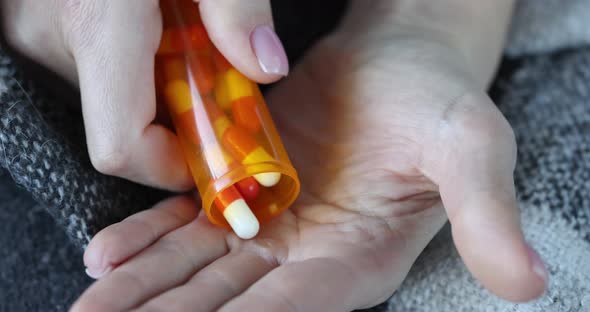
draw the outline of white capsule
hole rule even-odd
[[[281,173],[275,172],[269,172],[265,173],[255,174],[253,177],[257,180],[259,184],[266,187],[270,187],[274,186],[280,181],[281,177]]]
[[[256,217],[251,210],[247,204],[243,199],[238,199],[233,202],[225,208],[223,215],[234,231],[236,235],[243,239],[250,239],[256,236],[259,230],[259,223]]]

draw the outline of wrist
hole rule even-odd
[[[459,0],[443,0],[439,1],[423,0],[352,0],[350,6],[349,12],[343,21],[341,29],[348,33],[354,33],[365,36],[375,36],[384,37],[393,40],[407,38],[438,42],[457,51],[464,59],[476,79],[481,80],[483,84],[487,85],[493,76],[503,50],[505,37],[511,18],[514,0],[481,1]]]

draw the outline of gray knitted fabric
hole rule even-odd
[[[26,190],[20,189],[15,185],[10,176],[0,173],[0,307],[0,311],[14,312],[51,311],[66,311],[69,306],[92,281],[83,274],[82,252],[79,247],[69,243],[65,233],[47,213],[46,208],[40,205],[27,194]]]
[[[518,0],[506,51],[511,56],[552,52],[565,47],[577,47],[590,44],[590,1],[586,0]]]
[[[520,1],[510,38],[508,52],[512,55],[528,55],[512,66],[517,69],[513,72],[503,72],[498,84],[498,103],[514,127],[519,145],[519,162],[515,173],[526,236],[547,261],[551,277],[551,286],[545,298],[533,303],[517,305],[504,302],[490,295],[477,284],[466,270],[452,244],[448,226],[435,238],[419,259],[401,288],[390,300],[372,311],[590,311],[590,168],[590,48],[578,48],[585,43],[590,43],[587,24],[590,0],[528,0]],[[11,200],[12,206],[23,205],[36,217],[42,207],[54,218],[78,247],[83,247],[98,230],[150,205],[165,194],[115,178],[99,174],[91,167],[85,148],[80,113],[75,106],[65,106],[62,95],[73,93],[70,89],[41,89],[22,73],[5,51],[0,48],[0,165],[24,191],[35,198],[39,205],[35,205],[29,200]],[[51,272],[32,271],[49,276],[43,285],[54,285],[63,280],[57,288],[64,291],[46,294],[47,300],[38,299],[39,305],[31,305],[22,297],[36,292],[32,286],[13,296],[16,290],[10,286],[22,283],[0,266],[0,278],[11,281],[0,285],[0,310],[61,311],[86,286],[79,264],[79,253],[71,253],[75,265],[67,265],[58,279]],[[68,250],[57,248],[42,249],[60,253],[55,262],[66,262]],[[18,257],[8,251],[0,263],[18,265]],[[579,47],[573,51],[547,54],[565,47]],[[56,269],[57,265],[44,266],[25,260],[31,266]],[[19,296],[23,302],[13,304],[5,302]],[[23,238],[24,243],[38,241],[39,237]],[[52,303],[46,309],[40,308],[43,301]],[[304,48],[310,41],[302,41],[296,44]],[[58,245],[66,243],[57,235]],[[12,220],[7,213],[2,220]]]
[[[5,51],[0,49],[0,165],[8,171],[16,183],[30,192],[34,198],[45,205],[52,216],[62,224],[75,242],[81,246],[85,245],[93,234],[102,228],[132,213],[145,208],[156,199],[157,192],[150,191],[146,188],[117,178],[101,175],[92,168],[83,142],[82,119],[79,111],[63,106],[49,94],[40,94],[30,80],[26,80]],[[52,90],[57,93],[70,90]]]

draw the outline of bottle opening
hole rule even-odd
[[[218,207],[232,203],[220,203],[219,197],[227,192],[229,188],[236,188],[260,224],[263,224],[278,216],[293,203],[299,192],[299,180],[294,170],[290,167],[283,166],[281,163],[261,163],[253,165],[238,168],[217,179],[210,184],[202,199],[203,208],[213,223],[226,227],[231,227],[223,211],[223,207]],[[254,177],[261,174],[269,174],[280,174],[280,178],[275,185],[269,187],[261,185]]]

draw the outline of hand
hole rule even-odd
[[[171,199],[100,232],[88,246],[84,259],[91,274],[102,277],[82,295],[72,310],[207,311],[344,311],[373,306],[389,297],[401,283],[416,258],[449,217],[456,245],[468,268],[489,289],[503,298],[516,301],[529,300],[541,294],[545,285],[543,266],[523,238],[519,225],[512,174],[514,168],[516,147],[511,128],[486,94],[478,79],[473,78],[460,53],[442,41],[383,33],[369,36],[340,31],[316,46],[290,76],[268,95],[269,105],[302,182],[302,194],[294,206],[277,220],[263,227],[258,237],[249,241],[241,241],[233,234],[210,225],[202,213],[197,216],[194,200],[184,197]]]
[[[154,88],[154,56],[158,47],[162,29],[160,12],[157,0],[104,0],[100,1],[80,0],[57,0],[45,1],[41,6],[37,0],[0,0],[4,34],[9,43],[16,49],[36,61],[46,66],[80,87],[89,154],[93,164],[102,173],[120,176],[134,181],[172,190],[187,190],[193,183],[180,151],[176,136],[164,126],[154,123],[156,116],[156,104]],[[232,0],[202,0],[200,6],[204,23],[213,41],[233,64],[252,79],[265,83],[275,81],[287,73],[288,65],[284,54],[281,63],[265,61],[264,57],[268,51],[269,32],[263,28],[266,39],[260,40],[256,26],[265,25],[272,27],[272,18],[269,0],[236,1]]]

